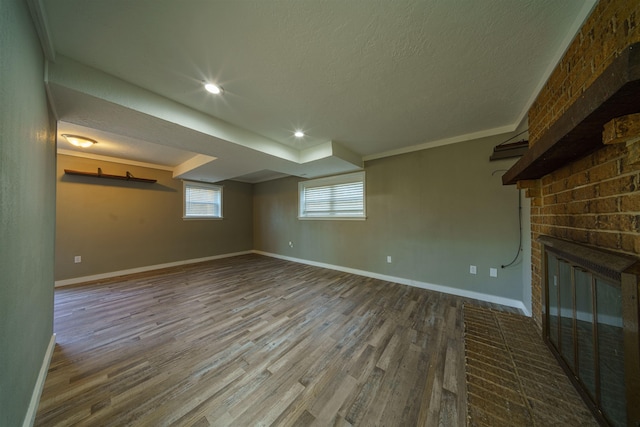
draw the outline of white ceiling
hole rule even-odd
[[[98,154],[173,167],[175,177],[213,181],[238,178],[254,183],[286,174],[311,177],[350,171],[361,167],[364,160],[426,147],[516,131],[526,120],[526,112],[596,0],[206,0],[113,0],[105,1],[67,0],[29,0],[48,60],[47,88],[62,133],[80,133],[101,141],[91,149]],[[216,82],[225,89],[221,96],[210,95],[201,88],[204,81]],[[292,135],[299,128],[307,134],[300,140]],[[61,139],[59,148],[73,149]]]

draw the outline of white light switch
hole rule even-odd
[[[469,270],[470,274],[475,274],[473,275],[477,274],[477,267],[474,265],[470,265],[470,269]]]
[[[497,268],[490,268],[490,277],[497,277],[498,275],[498,273]]]
[[[74,258],[74,262],[77,263],[81,263],[82,261],[82,260],[81,256],[75,256]]]

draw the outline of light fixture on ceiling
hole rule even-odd
[[[98,143],[94,140],[86,137],[76,135],[68,134],[61,134],[67,141],[73,145],[83,148],[87,148]]]
[[[212,83],[205,83],[205,85],[204,86],[207,91],[213,94],[221,94],[223,91],[222,87]]]
[[[305,136],[304,132],[300,131],[295,131],[294,136],[298,138],[301,138]]]

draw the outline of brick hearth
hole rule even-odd
[[[594,427],[598,424],[540,337],[530,318],[465,304],[463,311],[465,331],[465,365],[468,393],[468,426],[482,426],[546,426],[557,425]]]

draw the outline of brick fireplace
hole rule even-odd
[[[543,243],[548,238],[578,243],[586,247],[640,259],[640,0],[600,0],[553,72],[529,111],[529,150],[503,177],[504,184],[517,184],[531,200],[532,264],[532,314],[541,334],[545,335],[545,316],[548,303],[545,299],[546,281],[549,277]],[[638,354],[638,302],[634,301],[635,320],[625,323],[635,335],[633,353]],[[637,396],[628,404],[637,406]]]
[[[581,158],[563,165],[538,179],[520,181],[518,186],[526,188],[531,201],[532,251],[532,309],[534,321],[542,328],[542,303],[541,246],[537,240],[540,235],[549,235],[633,255],[640,255],[640,163],[631,164],[628,160],[630,148],[625,144],[600,145],[599,149]],[[601,0],[570,46],[529,111],[529,133],[530,149],[534,148],[573,105],[579,102],[589,88],[628,47],[640,41],[640,2],[625,0]],[[636,112],[640,112],[640,99],[636,99]],[[597,137],[601,140],[602,127]]]

